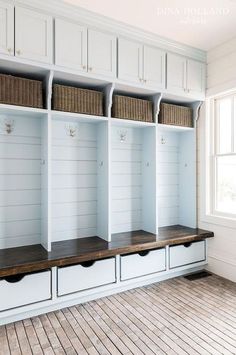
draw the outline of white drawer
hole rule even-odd
[[[122,281],[158,272],[166,270],[166,263],[165,258],[166,260],[165,248],[161,249],[148,251],[144,251],[139,253],[121,256],[121,279]]]
[[[0,311],[2,311],[26,305],[50,299],[51,297],[51,271],[45,271],[43,272],[33,273],[25,275],[19,275],[6,278],[0,280]]]
[[[206,260],[205,241],[198,241],[200,242],[188,243],[182,245],[172,246],[170,248],[170,268],[174,268],[202,261]]]
[[[76,265],[65,267],[58,268],[58,295],[60,296],[76,292],[93,288],[108,284],[114,283],[116,281],[115,262],[115,258],[106,259],[95,261],[87,262]]]

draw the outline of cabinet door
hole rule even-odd
[[[178,94],[185,94],[186,92],[186,58],[185,58],[181,56],[169,53],[167,56],[167,88],[169,92],[170,90],[173,94],[177,93]]]
[[[122,80],[141,83],[143,79],[143,45],[137,42],[132,41],[124,39],[119,39],[118,44],[118,78]]]
[[[15,7],[15,55],[22,58],[34,60],[47,63],[52,63],[52,48],[53,44],[52,37],[52,17],[46,15],[42,13],[21,7]]]
[[[0,1],[0,53],[12,55],[14,55],[14,6],[10,4]]]
[[[150,86],[153,86],[157,88],[164,89],[165,87],[165,52],[158,49],[154,47],[148,46],[144,46],[144,76],[143,74],[144,83]]]
[[[116,76],[116,37],[110,34],[109,34],[95,30],[90,29],[88,32],[88,70],[89,72],[97,74],[115,78]]]
[[[55,64],[58,65],[83,71],[87,71],[87,28],[79,24],[64,20],[60,19],[55,19]]]
[[[189,59],[187,62],[187,89],[189,94],[199,97],[204,97],[205,95],[205,64],[194,60]]]

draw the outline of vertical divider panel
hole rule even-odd
[[[143,129],[142,136],[143,141],[142,158],[142,214],[143,230],[151,233],[158,234],[157,215],[157,207],[156,178],[157,174],[156,157],[156,126]]]
[[[192,228],[196,228],[196,197],[197,193],[196,188],[196,132],[195,128],[193,131],[189,131],[180,133],[180,148],[179,155],[180,153],[179,170],[179,218],[180,224]]]
[[[109,119],[111,115],[112,100],[114,88],[114,84],[109,84],[104,88],[105,100],[105,114],[107,118],[108,116],[108,121],[99,123],[98,128],[97,145],[98,143],[97,158],[98,165],[97,182],[97,232],[98,236],[108,241],[111,241],[111,220],[110,216],[111,204],[110,200],[111,196],[110,191],[110,183],[111,179],[110,174],[110,153],[111,149],[110,142],[110,123]]]
[[[181,224],[189,227],[196,228],[197,224],[197,178],[196,180],[197,172],[197,160],[196,153],[197,155],[196,122],[199,114],[199,110],[202,103],[198,101],[191,104],[193,110],[194,130],[183,133],[181,133],[180,142],[180,163],[179,167],[180,181],[180,223]]]
[[[52,89],[53,75],[53,71],[50,71],[47,77],[46,93],[48,114],[43,118],[42,123],[42,155],[41,176],[42,180],[41,185],[42,189],[41,210],[42,219],[41,234],[41,243],[45,249],[49,252],[51,251],[51,147],[52,143],[51,136],[51,105]]]
[[[109,173],[110,169],[109,165],[109,122],[105,121],[98,124],[97,131],[97,165],[98,163],[97,171],[97,232],[98,236],[110,242],[110,227],[109,223],[110,205],[110,198],[109,189],[110,191]]]

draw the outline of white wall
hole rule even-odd
[[[205,200],[205,196],[202,175],[204,171],[203,161],[202,157],[204,153],[204,130],[205,108],[204,105],[201,110],[200,119],[198,123],[198,205],[199,227],[213,231],[215,233],[215,237],[209,241],[209,270],[217,274],[236,282],[236,230],[232,228],[226,227],[219,224],[214,224],[206,222],[201,216],[202,212],[202,204]],[[236,37],[228,42],[208,52],[207,89],[208,95],[214,95],[229,90],[236,89]]]
[[[212,95],[236,88],[236,69],[235,65],[236,61],[236,36],[235,38],[211,50],[207,54],[207,94]]]

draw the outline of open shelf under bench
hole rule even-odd
[[[168,245],[175,245],[183,243],[188,243],[205,239],[210,238],[214,236],[213,232],[206,231],[201,229],[194,229],[178,225],[174,226],[159,228],[159,234],[156,235],[142,231],[137,231],[125,233],[113,234],[111,243],[109,243],[98,237],[84,238],[52,243],[52,252],[48,253],[41,245],[36,245],[0,250],[0,277],[4,277],[17,274],[37,271],[42,270],[56,266],[63,266],[75,264],[86,261],[100,259],[117,255],[121,255],[164,247]]]

